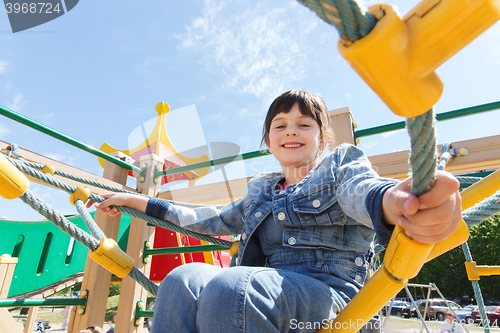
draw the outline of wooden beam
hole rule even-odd
[[[229,181],[197,186],[170,191],[160,192],[157,197],[168,200],[173,200],[181,202],[194,202],[202,204],[225,204],[230,202],[228,187],[230,189],[234,200],[243,197],[243,192],[248,182],[252,177],[248,177]]]
[[[19,325],[5,308],[0,308],[0,332],[19,333],[23,333],[23,331]]]
[[[146,307],[147,291],[128,275],[122,279],[121,291],[119,300],[116,324],[115,328],[116,332],[140,333],[143,332],[143,318],[141,318],[138,326],[134,326],[135,308],[138,301],[142,301]],[[129,236],[127,246],[127,254],[135,260],[135,267],[146,276],[149,276],[150,268],[150,263],[144,264],[142,260],[143,256],[145,242],[149,240],[152,244],[154,240],[154,232],[155,228],[148,226],[146,222],[136,217],[132,217],[129,232]],[[148,165],[144,183],[137,182],[137,189],[142,193],[151,196],[157,196],[161,185],[154,183],[154,172],[156,167],[162,171],[164,159],[154,155],[146,155],[141,157],[141,165],[146,164]]]
[[[75,332],[86,328],[93,325],[102,327],[104,323],[108,295],[111,278],[111,272],[93,260],[87,259],[84,273],[84,277],[82,285],[82,290],[89,290],[86,310],[83,315],[79,315],[72,312],[72,317],[70,320],[68,332]],[[117,240],[120,223],[120,215],[112,217],[97,211],[95,217],[95,222],[107,237]],[[125,169],[110,162],[106,161],[103,176],[115,182],[125,184],[127,180],[128,170]],[[114,157],[125,158],[125,153],[117,152]]]
[[[454,142],[451,143],[453,149],[466,148],[470,151],[467,156],[455,156],[450,163],[448,163],[445,170],[457,175],[467,173],[484,170],[496,169],[500,168],[500,135],[481,138]],[[398,179],[404,179],[408,177],[409,169],[409,165],[408,161],[410,150],[400,152],[378,155],[369,157],[374,168],[381,176]],[[438,145],[438,152],[442,150],[442,145]]]

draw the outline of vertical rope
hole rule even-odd
[[[412,176],[412,194],[419,196],[429,191],[434,185],[436,174],[436,167],[437,163],[436,154],[436,137],[435,133],[433,108],[421,115],[413,118],[407,118],[406,124],[411,140],[410,164]]]
[[[489,325],[489,321],[484,319],[484,318],[488,318],[486,312],[482,295],[478,281],[471,281],[476,299],[477,303],[479,307],[479,311],[481,316],[484,327],[484,332],[487,333],[491,333],[491,331]],[[466,242],[462,244],[462,248],[467,262],[469,262],[473,261],[468,244],[467,242]]]

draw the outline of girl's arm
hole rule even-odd
[[[110,216],[116,216],[121,213],[117,208],[112,206],[125,206],[159,219],[169,222],[191,231],[209,235],[228,235],[240,233],[243,226],[243,210],[244,206],[243,199],[239,199],[226,205],[221,209],[217,209],[212,206],[208,206],[192,209],[172,204],[164,200],[156,198],[150,198],[131,194],[117,193],[101,195],[108,200],[95,205],[97,210],[102,212]],[[95,202],[89,201],[87,205],[88,209]]]
[[[120,213],[116,207],[109,207],[112,206],[125,206],[145,214],[149,199],[149,198],[141,196],[131,194],[121,193],[110,193],[101,195],[103,197],[108,199],[98,204],[91,200],[87,204],[87,208],[89,208],[95,203],[95,207],[97,210],[110,216],[116,216],[120,214]]]
[[[449,237],[454,232],[462,218],[461,215],[461,198],[459,192],[459,183],[456,178],[447,172],[438,170],[434,187],[428,192],[418,197],[411,194],[411,178],[406,179],[385,192],[382,201],[383,215],[383,219],[385,223],[393,225],[400,224],[405,230],[408,236],[422,243],[435,243],[443,240]]]

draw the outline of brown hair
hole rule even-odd
[[[297,103],[301,113],[314,119],[318,124],[320,128],[320,141],[324,140],[326,134],[330,128],[330,118],[328,113],[328,109],[324,100],[319,94],[315,94],[300,90],[290,90],[277,97],[270,106],[264,122],[262,135],[261,146],[269,141],[269,134],[272,120],[280,113],[288,113],[296,102]],[[326,146],[327,145],[320,147],[319,156]]]

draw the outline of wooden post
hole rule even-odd
[[[72,312],[68,328],[68,332],[75,333],[90,326],[103,326],[109,289],[111,278],[111,273],[91,259],[87,259],[81,290],[88,290],[88,299],[85,313],[83,315],[77,314],[76,310]],[[95,221],[107,237],[117,240],[120,221],[120,216],[113,217],[97,212],[95,216]],[[110,162],[106,162],[103,177],[121,184],[126,184],[128,172],[129,171]],[[111,154],[130,163],[129,157],[121,152]]]
[[[12,258],[9,254],[5,254],[0,256],[0,298],[7,298],[12,279],[13,274],[19,258]],[[0,311],[0,332],[5,332],[22,333],[22,330],[14,319],[6,309],[2,308]]]
[[[12,258],[9,254],[4,254],[0,256],[0,298],[7,298],[8,294],[15,268],[18,262],[18,258]]]
[[[143,318],[138,326],[134,326],[135,307],[138,301],[142,300],[146,307],[147,291],[127,275],[122,280],[121,292],[118,307],[117,318],[115,332],[142,332],[143,324]],[[140,219],[133,217],[131,221],[127,249],[127,254],[134,258],[136,268],[149,277],[150,264],[143,264],[142,259],[145,241],[149,241],[153,244],[154,234],[154,227],[149,227],[146,222]],[[164,160],[155,155],[142,156],[140,162],[142,168],[147,163],[147,173],[143,182],[138,182],[137,188],[139,192],[151,196],[155,196],[159,191],[161,184],[159,180],[157,185],[154,182],[154,172],[156,165],[160,171],[163,167]]]
[[[329,149],[332,150],[337,146],[343,143],[355,144],[354,138],[353,127],[353,119],[352,114],[349,107],[344,107],[338,109],[329,111],[330,116],[331,128],[333,137],[330,141],[330,145]]]
[[[39,308],[37,307],[30,307],[29,309],[27,318],[26,323],[24,329],[24,333],[29,333],[33,332]]]

